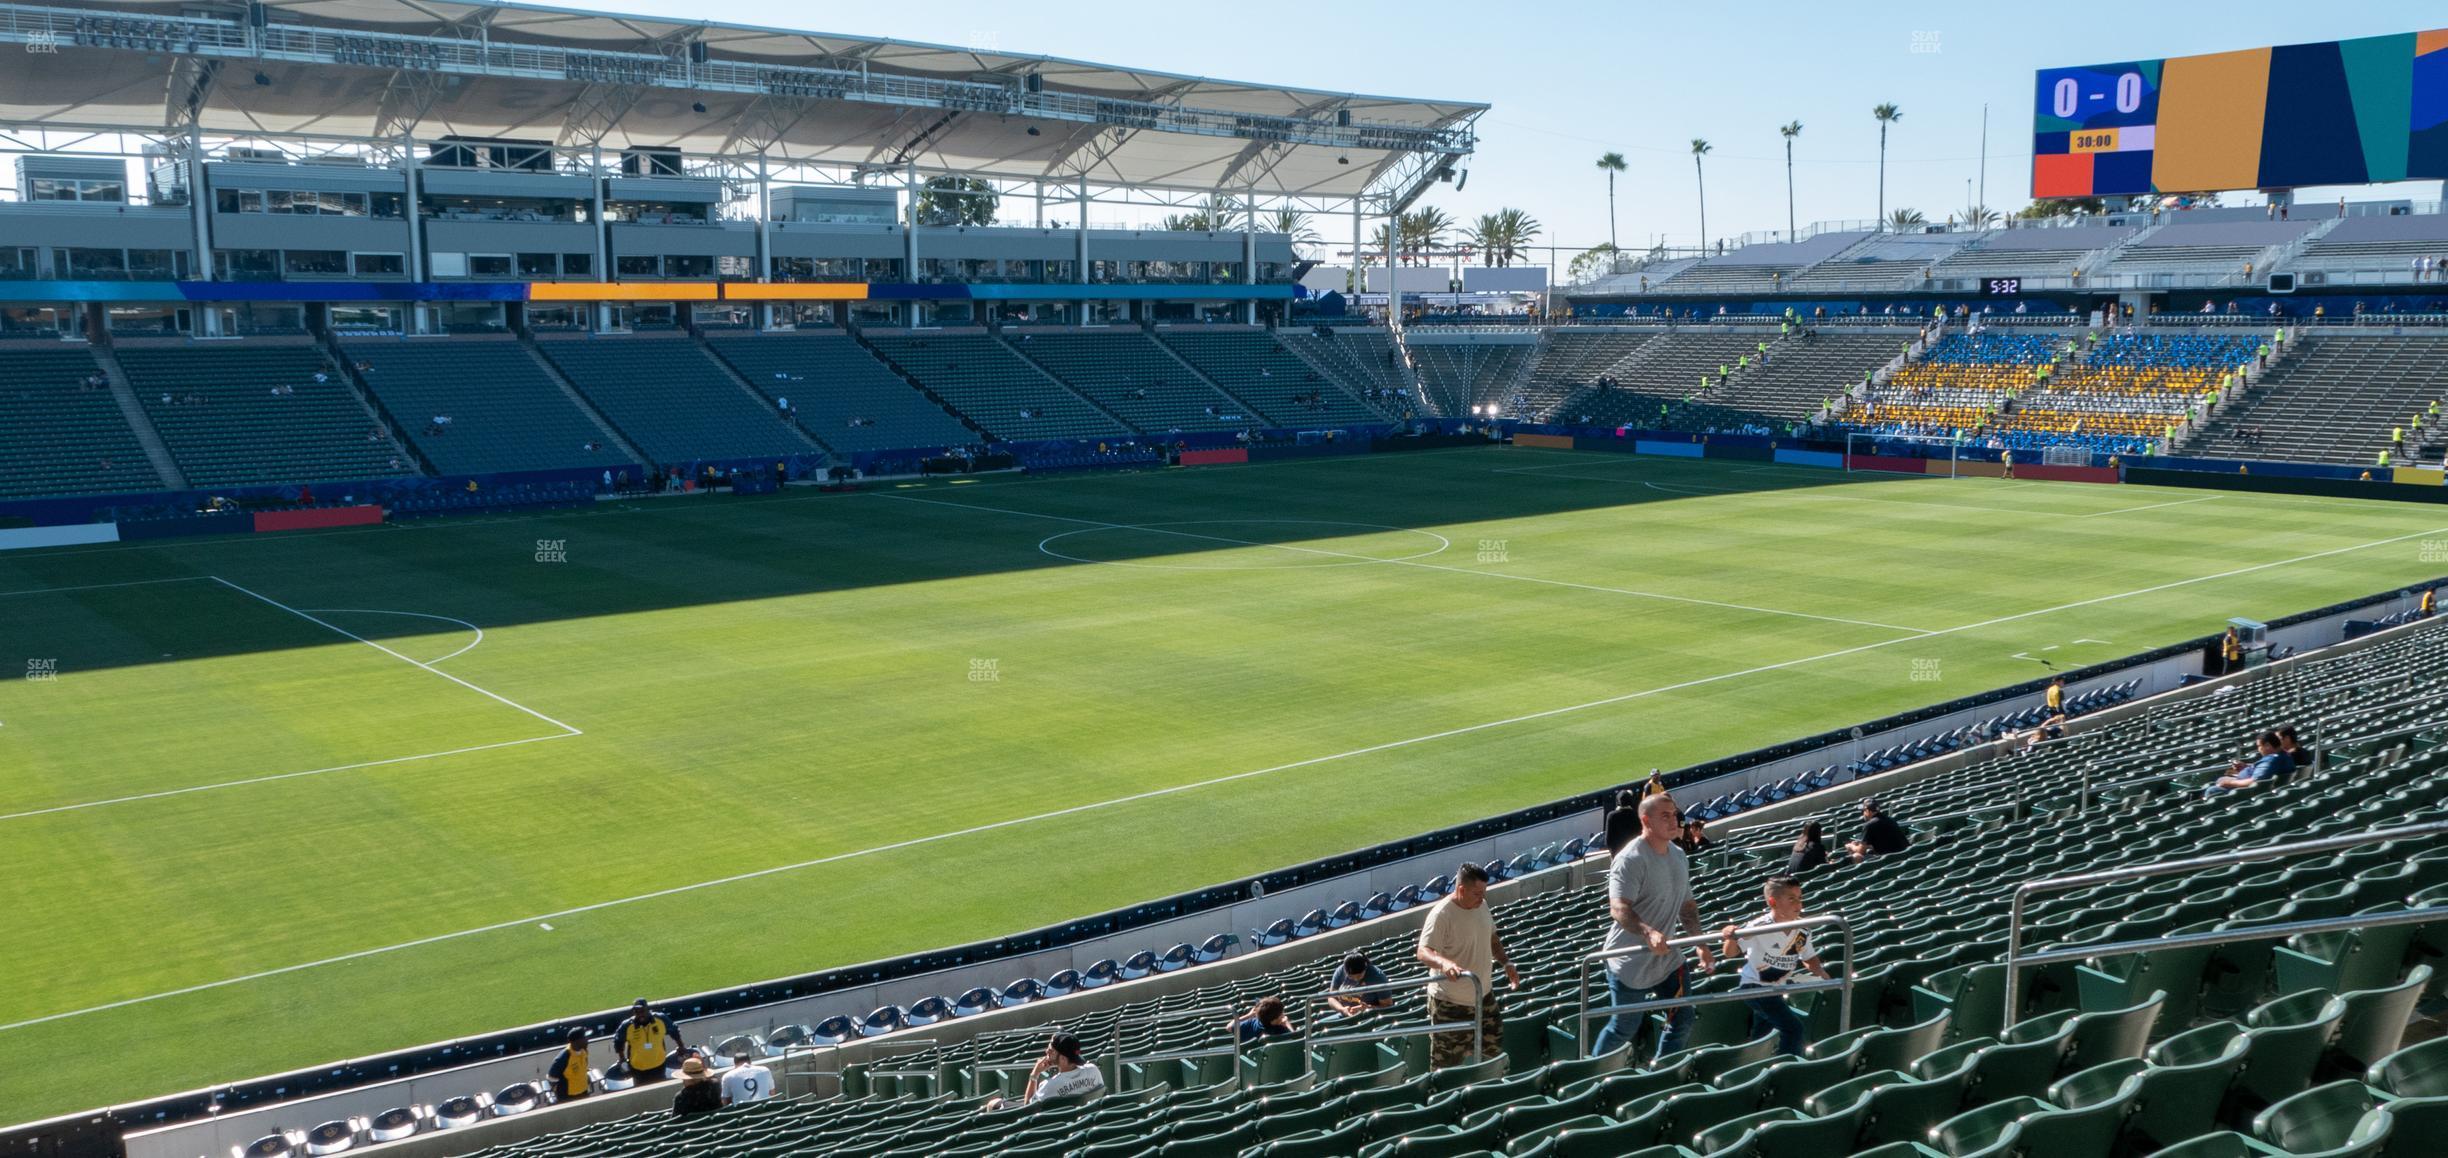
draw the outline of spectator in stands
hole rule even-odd
[[[1099,1068],[1086,1059],[1079,1041],[1070,1033],[1057,1031],[1052,1037],[1045,1052],[1031,1068],[1021,1104],[1062,1099],[1088,1100],[1102,1093],[1106,1085]],[[983,1109],[989,1111],[1002,1109],[1009,1103],[999,1096],[988,1100]]]
[[[1237,1043],[1246,1046],[1270,1037],[1286,1037],[1295,1035],[1297,1031],[1290,1021],[1284,1002],[1280,996],[1268,995],[1258,1000],[1248,1014],[1232,1023]]]
[[[1683,850],[1687,857],[1695,856],[1715,846],[1716,842],[1707,838],[1705,831],[1705,822],[1698,817],[1694,816],[1683,819],[1681,834],[1676,841],[1677,847]]]
[[[723,1106],[739,1105],[763,1100],[776,1096],[775,1083],[770,1069],[756,1062],[752,1054],[746,1048],[738,1048],[731,1054],[732,1066],[724,1072],[720,1085]]]
[[[630,1018],[620,1025],[615,1040],[618,1059],[627,1064],[640,1085],[663,1080],[668,1059],[686,1048],[675,1024],[653,1009],[645,998],[639,998],[633,1004]]]
[[[1636,789],[1625,789],[1619,792],[1614,805],[1605,818],[1604,841],[1610,856],[1619,852],[1639,835],[1640,825],[1637,809],[1643,792]]]
[[[1881,804],[1874,799],[1865,799],[1862,808],[1864,824],[1860,837],[1847,843],[1848,851],[1857,862],[1874,855],[1890,855],[1905,851],[1909,846],[1909,839],[1902,826],[1887,814]]]
[[[1699,914],[1690,886],[1688,860],[1676,844],[1676,809],[1670,796],[1646,798],[1640,805],[1641,836],[1615,857],[1609,869],[1609,907],[1611,923],[1605,949],[1623,954],[1608,960],[1610,1005],[1684,996],[1689,990],[1687,965],[1680,951],[1669,948],[1669,929],[1678,925],[1689,935],[1703,932]],[[1594,1042],[1593,1053],[1603,1055],[1618,1048],[1637,1047],[1637,1039],[1648,1018],[1641,1014],[1618,1014],[1607,1021]],[[1694,1018],[1690,1005],[1669,1009],[1666,1026],[1655,1055],[1661,1057],[1681,1049]],[[1705,944],[1697,947],[1703,973],[1714,968],[1713,955]]]
[[[1519,987],[1519,977],[1502,942],[1486,896],[1490,878],[1480,866],[1465,861],[1456,873],[1453,891],[1433,905],[1417,941],[1415,956],[1433,972],[1427,988],[1431,1023],[1468,1022],[1477,1019],[1484,1042],[1491,1047],[1500,1040],[1502,1021],[1501,1001],[1494,987],[1494,970],[1501,968],[1509,985]],[[1431,1066],[1451,1066],[1465,1061],[1473,1039],[1468,1031],[1432,1034]]]
[[[2288,758],[2291,771],[2304,771],[2314,767],[2317,754],[2312,750],[2301,746],[2296,727],[2287,724],[2276,730],[2281,750]]]
[[[1803,917],[1803,889],[1793,876],[1771,876],[1764,887],[1767,912],[1741,927],[1729,923],[1721,930],[1724,954],[1730,958],[1741,954],[1740,983],[1742,988],[1776,987],[1790,981],[1799,969],[1806,969],[1823,981],[1831,977],[1812,947],[1808,929],[1744,935],[1744,930],[1772,924],[1787,924]],[[1806,1027],[1782,995],[1768,995],[1744,1002],[1753,1013],[1753,1032],[1771,1028],[1777,1035],[1779,1055],[1800,1056],[1807,1042]]]
[[[567,1036],[564,1050],[557,1055],[548,1070],[549,1086],[556,1099],[564,1101],[589,1096],[593,1090],[589,1063],[587,1033],[582,1029],[571,1029]]]
[[[1797,837],[1788,861],[1787,874],[1793,876],[1828,863],[1829,857],[1823,827],[1818,820],[1806,821]]]
[[[2284,777],[2293,770],[2293,764],[2281,748],[2279,736],[2274,732],[2263,732],[2255,741],[2256,752],[2254,758],[2233,762],[2228,773],[2219,777],[2204,790],[2204,797],[2208,798],[2254,787],[2264,782]]]
[[[1393,999],[1390,993],[1370,993],[1353,996],[1336,996],[1340,991],[1362,989],[1388,984],[1388,979],[1382,970],[1369,961],[1365,954],[1355,952],[1345,958],[1329,978],[1327,986],[1329,1007],[1336,1013],[1346,1017],[1355,1017],[1365,1013],[1390,1007]]]
[[[702,1057],[691,1056],[682,1064],[681,1087],[674,1098],[673,1111],[676,1118],[687,1118],[714,1112],[722,1106],[720,1086],[714,1081]]]

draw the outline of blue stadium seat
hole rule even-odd
[[[1162,954],[1157,963],[1158,972],[1169,972],[1186,967],[1193,962],[1193,947],[1185,942],[1171,947]]]
[[[1081,983],[1084,988],[1098,988],[1120,979],[1121,968],[1120,963],[1113,959],[1108,958],[1097,961],[1081,974]]]
[[[940,995],[925,997],[909,1006],[907,1020],[911,1026],[922,1026],[949,1019],[954,1014],[951,1002]]]
[[[1080,975],[1075,969],[1064,969],[1050,976],[1043,985],[1043,996],[1050,998],[1064,996],[1083,988]]]
[[[1021,978],[1005,986],[999,996],[1000,1004],[1006,1007],[1023,1004],[1036,1000],[1045,995],[1043,984],[1032,978]]]
[[[905,1028],[907,1021],[906,1013],[897,1006],[888,1005],[873,1011],[858,1023],[857,1032],[860,1037],[875,1036]]]
[[[857,1030],[851,1019],[845,1015],[835,1015],[820,1022],[814,1027],[813,1036],[816,1041],[826,1044],[842,1044],[857,1035]]]
[[[1129,957],[1121,966],[1119,976],[1121,980],[1134,980],[1148,976],[1160,970],[1158,955],[1152,950],[1143,950]]]
[[[1392,896],[1388,911],[1398,912],[1424,902],[1427,896],[1419,885],[1405,885]]]
[[[1381,891],[1371,895],[1366,901],[1361,903],[1361,914],[1364,919],[1371,918],[1395,911],[1393,895]]]
[[[1364,918],[1359,903],[1345,901],[1326,916],[1326,927],[1330,929],[1338,929],[1354,923]]]
[[[1294,922],[1288,918],[1280,919],[1263,929],[1253,930],[1252,943],[1262,948],[1284,944],[1295,937]]]

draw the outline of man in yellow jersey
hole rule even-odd
[[[2419,613],[2422,618],[2431,618],[2436,612],[2436,589],[2426,588],[2421,595],[2419,603]]]
[[[2064,680],[2062,676],[2053,679],[2046,690],[2045,699],[2047,713],[2051,716],[2062,716],[2064,712]]]
[[[651,1008],[647,1000],[641,997],[633,1003],[631,1016],[616,1029],[615,1046],[619,1059],[628,1065],[639,1085],[665,1080],[665,1064],[686,1046],[674,1023]]]
[[[582,1029],[571,1029],[567,1037],[565,1049],[555,1058],[548,1071],[550,1088],[556,1099],[563,1101],[586,1097],[592,1092],[586,1031]]]
[[[2241,669],[2244,656],[2243,646],[2236,628],[2231,625],[2220,641],[2221,675],[2229,674]]]

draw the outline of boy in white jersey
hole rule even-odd
[[[740,1105],[767,1099],[775,1095],[774,1078],[769,1068],[756,1064],[750,1054],[743,1050],[733,1054],[734,1065],[725,1071],[721,1084],[723,1105]]]
[[[1771,876],[1763,889],[1768,912],[1739,927],[1730,923],[1721,930],[1725,955],[1743,955],[1739,981],[1744,988],[1772,988],[1792,980],[1802,968],[1824,980],[1830,977],[1811,943],[1808,929],[1743,935],[1743,929],[1797,921],[1803,917],[1803,894],[1799,880],[1789,875]],[[1765,1026],[1777,1032],[1779,1054],[1798,1057],[1806,1044],[1805,1025],[1783,996],[1771,994],[1745,1002],[1752,1011],[1754,1032]]]

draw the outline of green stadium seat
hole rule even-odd
[[[2363,1076],[2366,1083],[2396,1098],[2448,1098],[2448,1038],[2434,1038],[2420,1044],[2404,1047],[2373,1062]]]
[[[2340,996],[2347,1007],[2330,1051],[2342,1072],[2359,1073],[2398,1049],[2414,1010],[2431,980],[2431,966],[2419,964],[2394,986],[2345,993]]]
[[[2250,1060],[2241,1073],[2239,1088],[2263,1107],[2305,1090],[2347,1010],[2344,1000],[2321,991],[2308,991],[2278,998],[2250,1012],[2244,1033],[2252,1040]]]
[[[2253,1134],[2285,1154],[2322,1156],[2328,1158],[2376,1154],[2387,1140],[2392,1124],[2388,1115],[2374,1112],[2377,1102],[2369,1090],[2357,1082],[2341,1081],[2308,1089],[2277,1102],[2254,1117]]]

